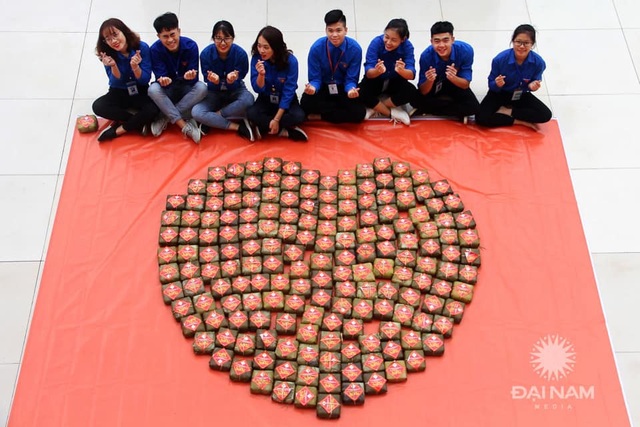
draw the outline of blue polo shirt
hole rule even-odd
[[[111,67],[105,66],[105,70],[109,80],[109,86],[113,88],[122,89],[127,89],[127,83],[135,81],[137,85],[147,86],[151,77],[151,58],[149,46],[144,42],[141,41],[139,49],[142,60],[139,65],[142,72],[141,77],[137,80],[131,68],[130,61],[131,57],[136,53],[136,49],[130,49],[128,58],[119,52],[115,53],[117,57],[113,58],[116,63],[121,75],[119,79],[115,78],[111,71]]]
[[[488,79],[489,90],[496,92],[512,92],[520,88],[528,91],[528,85],[530,81],[542,79],[542,74],[546,67],[544,60],[535,51],[530,51],[522,65],[518,65],[516,61],[513,49],[508,49],[499,53],[492,61],[492,67]],[[496,85],[495,80],[498,75],[505,75],[505,85],[501,88]]]
[[[328,37],[323,37],[314,42],[310,49],[308,56],[308,74],[309,84],[314,87],[317,91],[324,85],[334,82],[339,85],[343,85],[346,92],[357,87],[359,79],[362,60],[362,49],[356,40],[346,36],[343,42],[338,48],[329,42]]]
[[[386,51],[384,44],[384,35],[379,35],[372,40],[368,47],[364,65],[365,73],[376,66],[378,59],[382,59],[386,68],[386,72],[376,78],[388,79],[398,77],[398,75],[395,69],[395,64],[397,60],[402,59],[405,63],[405,69],[412,71],[415,77],[416,70],[415,67],[415,61],[414,48],[411,42],[407,39],[403,42],[397,48],[392,51]]]
[[[425,74],[431,66],[436,69],[437,77],[436,81],[446,80],[445,72],[448,65],[454,64],[457,70],[457,76],[471,82],[472,78],[472,68],[474,53],[473,48],[467,43],[457,40],[453,43],[450,57],[448,61],[443,61],[432,46],[427,47],[422,53],[420,57],[420,72],[418,86],[422,85],[426,80]]]
[[[278,70],[275,64],[269,61],[264,61],[265,71],[265,84],[261,89],[257,84],[258,73],[255,68],[257,63],[260,58],[259,54],[253,55],[251,59],[251,82],[253,90],[259,95],[265,96],[276,95],[279,97],[279,108],[287,110],[296,96],[297,83],[298,77],[298,63],[297,59],[293,54],[289,53],[288,60],[288,66],[284,69]]]
[[[248,72],[248,56],[245,50],[236,44],[232,44],[226,59],[222,59],[219,55],[215,44],[209,44],[202,52],[200,56],[202,75],[210,91],[220,91],[223,82],[227,89],[231,91],[244,86],[243,80]],[[239,72],[238,78],[233,84],[229,85],[226,81],[226,75],[236,70]],[[220,76],[220,82],[216,85],[207,79],[208,70]]]
[[[185,80],[184,75],[188,70],[199,70],[199,51],[196,42],[186,37],[180,36],[179,48],[177,52],[173,53],[163,46],[160,40],[155,41],[150,49],[151,53],[152,67],[156,80],[161,77],[168,77],[174,81],[181,81],[187,84],[195,84],[198,80],[197,78],[190,80]]]

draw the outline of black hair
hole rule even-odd
[[[107,32],[113,34],[115,29],[116,29],[123,33],[125,37],[128,49],[131,50],[137,50],[140,46],[140,38],[138,34],[133,32],[124,22],[117,18],[109,18],[103,22],[99,29],[96,47],[96,55],[100,56],[102,52],[115,59],[116,51],[109,46],[105,39],[104,34]]]
[[[409,38],[409,34],[410,36],[408,25],[405,19],[399,18],[395,18],[390,21],[385,28],[385,31],[391,29],[397,32],[402,39]]]
[[[158,34],[164,31],[168,31],[179,28],[179,24],[177,15],[171,12],[167,12],[159,16],[154,20],[153,25],[155,29]]]
[[[514,31],[511,39],[512,43],[518,35],[521,34],[527,34],[531,39],[533,44],[537,43],[536,42],[536,31],[532,25],[528,24],[520,24]]]
[[[254,55],[259,53],[257,47],[259,37],[261,36],[266,40],[273,51],[272,59],[278,69],[281,70],[288,66],[288,60],[289,54],[293,52],[288,49],[286,44],[284,41],[282,32],[278,29],[272,26],[266,26],[260,30],[251,49],[251,54]]]
[[[220,20],[214,24],[212,32],[212,40],[216,35],[217,33],[222,32],[225,37],[230,37],[235,38],[235,34],[234,29],[231,23],[225,20]]]
[[[325,17],[324,18],[325,25],[330,25],[335,24],[339,22],[342,22],[346,27],[346,17],[341,9],[335,9],[326,13]]]
[[[448,21],[438,21],[432,25],[430,32],[432,37],[436,34],[449,33],[453,36],[454,28],[453,24]]]

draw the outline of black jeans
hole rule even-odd
[[[414,101],[412,105],[417,108],[419,114],[432,114],[436,115],[461,117],[475,115],[479,107],[479,103],[474,93],[470,88],[462,89],[454,85],[447,80],[444,80],[440,91],[436,95],[435,90],[438,81],[434,82],[434,85],[428,94],[423,95],[418,91]]]
[[[147,95],[147,87],[138,86],[138,95],[129,96],[127,89],[110,88],[108,93],[99,98],[94,101],[92,108],[95,114],[101,117],[122,123],[124,129],[128,131],[141,131],[145,125],[149,124],[153,121],[159,110],[153,102]],[[134,114],[129,110],[135,110]]]
[[[363,103],[357,98],[349,98],[341,85],[338,88],[338,94],[333,95],[329,93],[328,86],[323,84],[321,88],[313,95],[303,94],[301,100],[301,106],[306,115],[313,114],[320,114],[322,120],[332,123],[358,123],[365,119],[366,109]]]
[[[249,107],[246,112],[247,118],[259,128],[261,135],[267,135],[269,131],[269,124],[276,114],[279,108],[278,104],[271,103],[268,96],[260,95],[252,106]],[[289,107],[283,115],[280,121],[280,129],[285,129],[295,127],[304,121],[305,115],[299,104],[297,98],[294,98]]]
[[[415,98],[417,90],[412,83],[401,77],[389,79],[387,86],[383,92],[385,80],[380,78],[369,79],[365,77],[359,84],[360,90],[360,98],[367,108],[373,108],[378,104],[380,95],[385,94],[389,96],[394,105],[399,106],[412,102]]]
[[[515,119],[531,123],[543,123],[548,122],[553,115],[547,106],[530,92],[524,92],[519,100],[515,101],[511,100],[513,92],[497,92],[489,91],[480,105],[480,109],[476,114],[475,120],[478,125],[490,127],[512,126]],[[496,112],[501,106],[507,106],[512,108],[512,115],[510,116]]]

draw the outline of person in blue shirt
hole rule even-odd
[[[158,110],[147,94],[151,73],[151,58],[148,45],[140,40],[139,35],[135,33],[118,18],[110,18],[101,24],[96,49],[96,54],[102,62],[109,80],[109,89],[108,93],[95,100],[92,107],[95,114],[104,118],[114,120],[112,124],[98,136],[98,141],[105,141],[113,139],[129,131],[135,131],[144,132],[145,128],[152,122]]]
[[[280,30],[271,26],[266,26],[260,30],[251,50],[251,73],[250,77],[253,90],[258,94],[258,98],[252,106],[247,109],[247,117],[256,127],[256,139],[260,139],[264,135],[277,135],[297,141],[308,141],[307,135],[298,125],[304,121],[305,115],[300,105],[296,94],[298,75],[298,62],[292,51],[288,50]]]
[[[478,100],[470,88],[470,83],[472,79],[472,68],[474,53],[473,48],[467,43],[456,40],[453,34],[454,28],[449,21],[438,21],[431,28],[431,45],[423,51],[420,57],[420,71],[418,85],[418,95],[411,104],[418,109],[418,113],[458,117],[462,119],[475,114],[479,106]]]
[[[364,104],[358,100],[359,94],[358,83],[362,59],[362,50],[357,41],[347,36],[346,18],[341,10],[331,10],[324,17],[326,36],[319,39],[311,46],[308,56],[308,82],[305,87],[301,100],[301,106],[310,120],[323,120],[333,123],[355,123],[360,122],[364,119],[366,111]]]
[[[365,75],[360,84],[360,97],[368,109],[370,109],[383,116],[390,117],[407,125],[410,125],[410,116],[401,106],[410,102],[416,97],[416,87],[408,81],[413,79],[416,75],[414,49],[409,39],[409,30],[406,20],[399,18],[390,20],[383,33],[372,40],[367,50],[364,66]],[[372,116],[373,112],[368,110],[367,115]]]
[[[536,31],[530,24],[524,24],[517,27],[513,33],[511,40],[513,47],[498,54],[492,61],[492,66],[488,79],[489,91],[480,105],[480,109],[476,114],[476,121],[478,125],[490,127],[509,126],[516,124],[528,126],[537,130],[537,124],[547,122],[551,119],[552,114],[548,107],[531,93],[539,89],[541,85],[542,74],[546,67],[544,60],[532,50],[536,42]]]
[[[254,103],[254,97],[246,88],[243,80],[248,72],[248,56],[244,49],[234,43],[235,32],[231,23],[222,19],[214,24],[212,32],[212,43],[203,50],[200,56],[202,74],[206,80],[208,91],[207,97],[192,108],[192,117],[201,124],[201,130],[205,133],[211,128],[234,131],[240,136],[254,142],[253,132],[246,118],[246,109]],[[239,120],[237,123],[231,120]]]
[[[198,80],[199,52],[196,42],[186,37],[182,37],[177,17],[174,13],[168,12],[155,19],[153,24],[159,39],[150,48],[151,52],[152,66],[156,81],[152,83],[149,89],[149,96],[156,104],[162,113],[161,117],[152,123],[151,128],[153,136],[159,136],[166,128],[169,123],[174,123],[180,127],[184,135],[189,137],[197,144],[201,138],[201,133],[195,121],[191,119],[191,110],[193,106],[205,98],[207,94],[207,86],[202,82]]]

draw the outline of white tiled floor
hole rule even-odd
[[[209,40],[212,23],[223,18],[233,22],[238,33],[237,42],[248,49],[257,30],[267,23],[280,27],[301,62],[301,84],[306,74],[306,49],[323,31],[322,14],[336,6],[346,12],[351,36],[356,37],[365,48],[373,35],[379,33],[390,18],[401,16],[408,20],[417,54],[426,46],[430,24],[442,18],[454,22],[458,38],[472,42],[476,51],[474,91],[481,97],[486,91],[486,78],[493,55],[508,46],[510,31],[520,23],[530,22],[539,29],[538,51],[548,64],[541,98],[550,105],[558,118],[610,331],[623,387],[634,424],[640,425],[640,335],[633,325],[638,323],[635,301],[640,297],[637,278],[640,274],[640,233],[631,221],[621,216],[613,220],[608,211],[623,204],[631,214],[640,208],[640,146],[634,131],[640,99],[640,3],[636,0],[508,0],[397,0],[390,2],[381,0],[319,1],[305,0],[239,0],[232,2],[193,0],[59,0],[54,2],[41,0],[0,1],[5,26],[0,31],[0,56],[6,60],[0,70],[0,153],[0,190],[7,206],[20,206],[27,216],[16,218],[11,208],[0,211],[0,292],[0,324],[13,326],[0,334],[0,425],[5,425],[22,355],[23,346],[71,142],[75,117],[90,110],[92,100],[106,90],[106,78],[93,54],[99,23],[110,16],[119,16],[149,42],[154,42],[152,19],[169,9],[180,15],[183,34],[198,40],[202,48]],[[22,226],[20,239],[13,238],[18,226]]]

